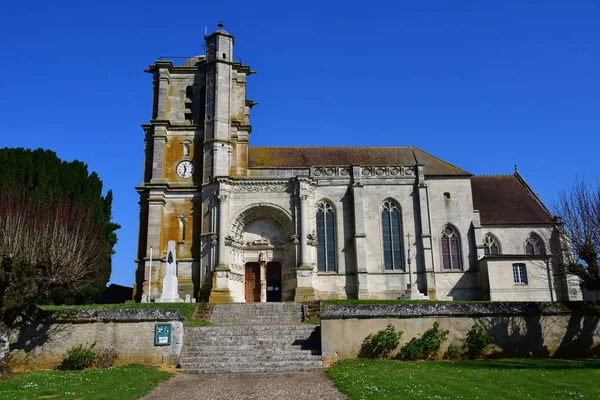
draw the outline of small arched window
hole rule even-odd
[[[443,229],[441,237],[442,257],[442,266],[444,270],[461,270],[462,266],[460,252],[460,240],[457,232],[455,228],[449,225],[448,225]]]
[[[381,216],[383,244],[384,264],[384,270],[404,270],[402,252],[402,235],[400,211],[395,202],[388,200],[383,202]]]
[[[318,271],[325,272],[331,272],[335,271],[336,260],[335,241],[335,215],[331,204],[325,201],[318,202],[316,217],[317,231],[317,259]]]
[[[191,86],[188,86],[186,89],[185,101],[184,118],[188,123],[193,123],[193,90]]]
[[[500,254],[500,249],[498,240],[493,236],[493,235],[489,234],[484,237],[483,243],[484,247],[484,254],[487,255],[496,255]]]
[[[533,256],[545,255],[545,250],[543,242],[541,238],[535,233],[531,233],[527,239],[525,243],[525,249],[527,255],[535,255]]]

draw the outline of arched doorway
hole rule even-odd
[[[244,281],[243,286],[244,290],[243,297],[246,302],[272,302],[293,300],[296,286],[296,245],[294,224],[290,215],[280,207],[263,203],[248,208],[240,213],[233,222],[231,232],[231,247],[242,255],[238,259],[239,270],[243,272]]]

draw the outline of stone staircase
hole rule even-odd
[[[320,328],[313,325],[302,324],[302,305],[295,303],[247,303],[215,305],[211,322],[213,326],[193,328],[186,327],[184,344],[180,358],[180,365],[186,372],[201,374],[288,372],[300,372],[312,370],[323,367],[320,349]]]

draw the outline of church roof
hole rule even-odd
[[[536,224],[540,223],[547,224],[553,222],[550,212],[518,173],[511,175],[472,176],[471,181],[474,209],[479,210],[481,223],[485,225],[518,224]]]
[[[349,146],[299,147],[270,147],[250,146],[248,150],[248,168],[306,168],[316,166],[339,166],[362,165],[368,166],[385,165],[412,165],[419,164],[424,165],[425,175],[432,176],[472,176],[469,172],[463,170],[415,147],[355,147]]]

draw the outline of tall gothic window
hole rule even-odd
[[[388,200],[383,203],[381,215],[383,243],[384,265],[384,270],[403,270],[402,253],[402,236],[400,212],[397,206],[393,201]]]
[[[458,270],[462,269],[462,266],[460,252],[460,240],[455,228],[449,225],[448,225],[443,229],[441,237],[442,257],[442,266],[444,270]]]
[[[318,203],[316,218],[317,228],[317,258],[318,270],[322,272],[328,272],[335,271],[336,260],[335,241],[335,216],[332,206],[327,202],[323,201]]]
[[[493,235],[489,234],[484,237],[483,243],[484,247],[484,254],[487,255],[497,255],[500,253],[498,240],[493,236]]]
[[[545,255],[545,250],[543,242],[539,236],[535,233],[531,233],[527,239],[525,243],[525,249],[527,255]]]

